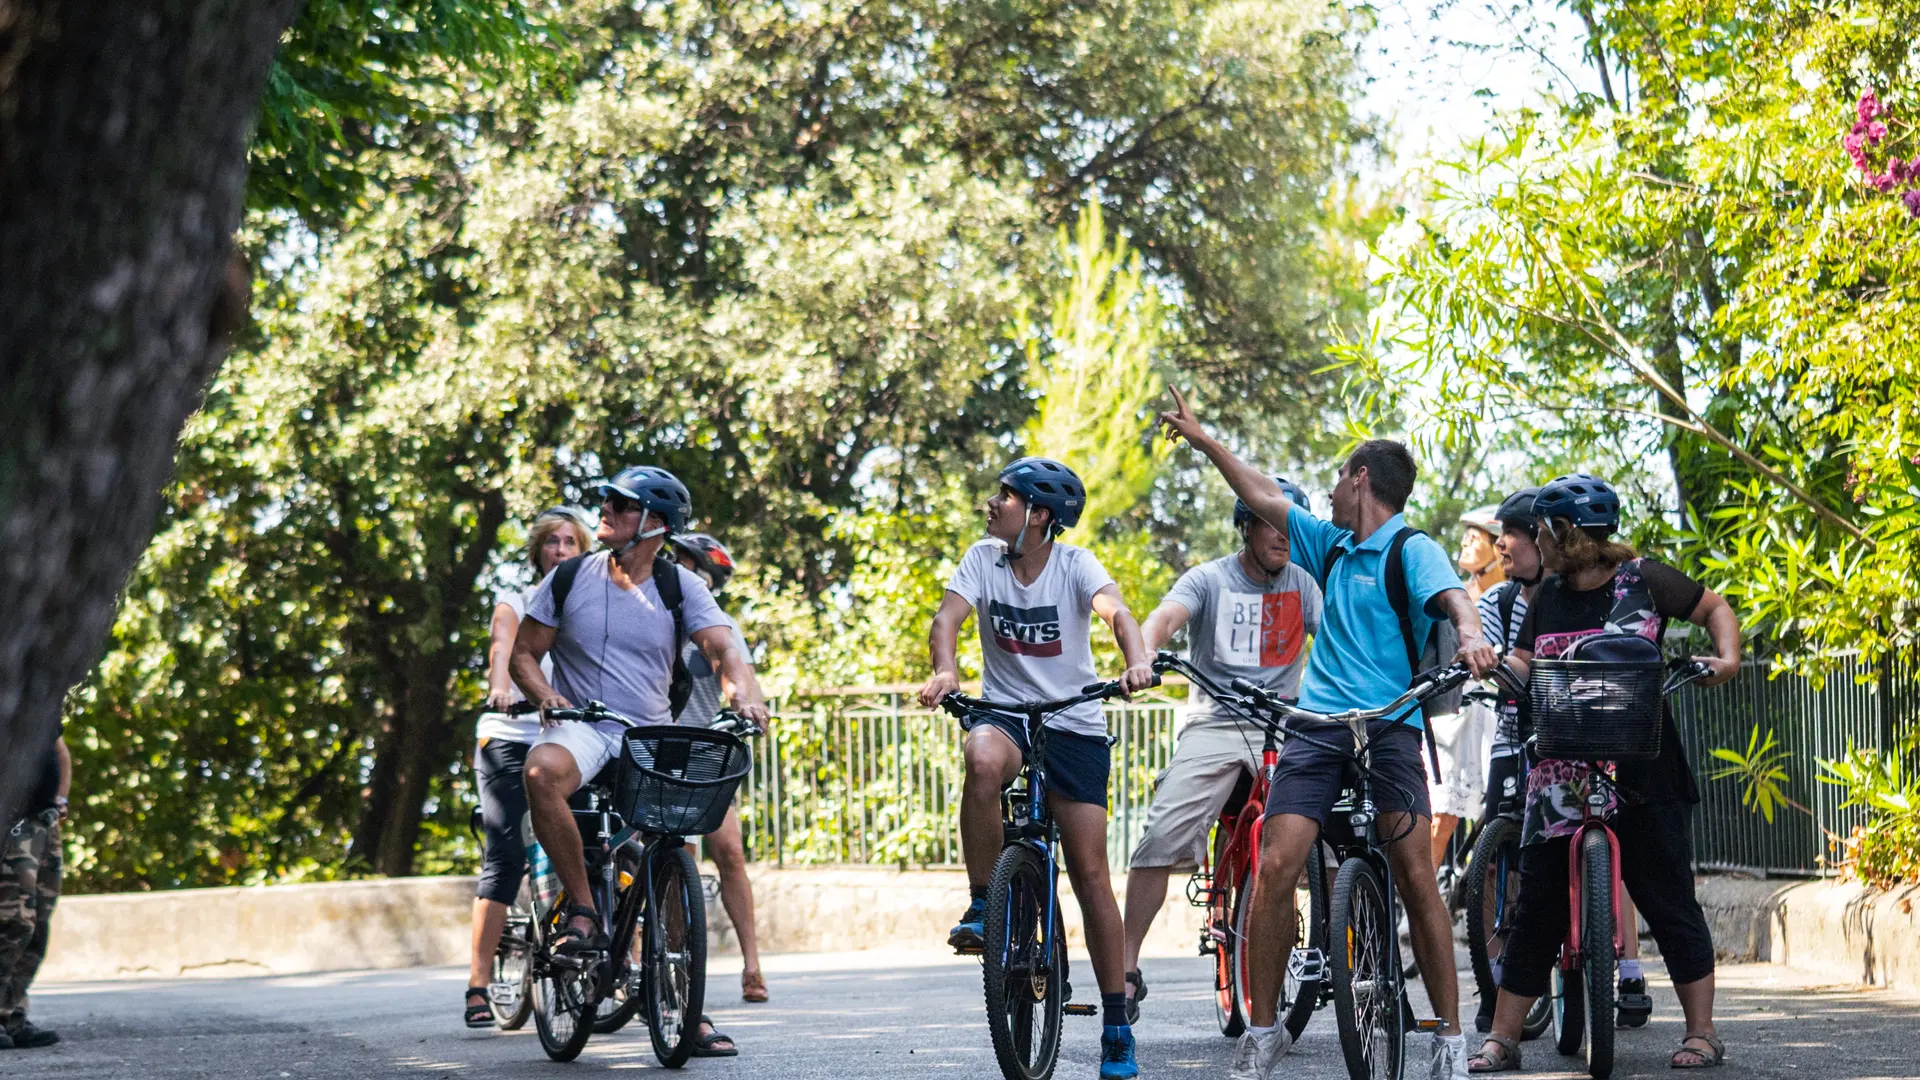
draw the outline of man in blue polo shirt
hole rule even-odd
[[[1240,461],[1201,428],[1183,399],[1170,388],[1176,408],[1160,415],[1169,438],[1183,437],[1211,461],[1254,514],[1288,533],[1292,560],[1321,582],[1324,594],[1321,626],[1300,685],[1300,707],[1322,713],[1383,707],[1406,690],[1414,673],[1384,576],[1389,548],[1407,524],[1402,513],[1418,471],[1404,444],[1372,439],[1353,451],[1335,479],[1330,523],[1296,512],[1273,479]],[[1253,1011],[1230,1073],[1231,1080],[1266,1080],[1291,1042],[1286,1028],[1277,1024],[1277,1001],[1296,924],[1294,889],[1341,788],[1342,757],[1301,739],[1285,744],[1267,804],[1248,945]],[[1400,727],[1378,722],[1370,747],[1379,835],[1399,838],[1388,845],[1388,856],[1409,914],[1415,955],[1442,1026],[1435,1036],[1430,1078],[1444,1080],[1467,1077],[1467,1055],[1458,1017],[1458,990],[1449,917],[1437,887],[1428,837],[1430,816],[1418,710]],[[1459,637],[1459,657],[1480,677],[1492,669],[1498,657],[1483,638],[1479,618],[1439,544],[1423,534],[1405,540],[1401,556],[1415,642],[1425,642],[1440,619],[1450,620]],[[1335,547],[1345,553],[1329,562]]]

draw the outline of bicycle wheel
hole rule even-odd
[[[1552,1023],[1557,1051],[1566,1057],[1580,1054],[1584,1036],[1585,1014],[1584,983],[1578,970],[1570,971],[1565,966],[1556,966],[1554,973],[1554,985]]]
[[[1332,889],[1329,933],[1332,946],[1329,968],[1343,1053],[1351,1080],[1400,1080],[1402,1065],[1401,977],[1395,957],[1395,927],[1383,880],[1377,870],[1364,859],[1350,858],[1340,866]]]
[[[1609,1077],[1613,1069],[1616,957],[1614,931],[1612,844],[1606,830],[1590,829],[1583,836],[1581,854],[1583,915],[1581,937],[1588,1027],[1587,1054],[1589,1075],[1599,1080]]]
[[[657,1059],[668,1068],[684,1066],[696,1045],[704,1003],[706,952],[706,926],[703,890],[693,855],[678,844],[670,848],[649,847],[653,868],[644,928],[645,998],[650,1039]]]
[[[991,1040],[1003,1075],[1009,1080],[1047,1080],[1052,1074],[1058,1057],[1067,978],[1065,941],[1059,934],[1045,935],[1046,912],[1054,905],[1044,856],[1032,847],[1021,842],[1004,848],[996,861],[989,888],[986,911],[983,981]]]
[[[502,1030],[517,1030],[525,1024],[533,1009],[532,980],[532,955],[536,942],[530,878],[523,874],[514,902],[508,907],[501,937],[493,958],[491,995],[497,1026]]]
[[[1214,999],[1217,1023],[1223,1035],[1230,1038],[1238,1037],[1245,1029],[1246,1021],[1238,988],[1237,963],[1241,925],[1239,918],[1240,894],[1245,890],[1227,859],[1234,831],[1225,827],[1216,827],[1211,867],[1212,874],[1207,911],[1207,927],[1215,946]]]
[[[1498,990],[1491,966],[1499,950],[1489,947],[1489,942],[1498,937],[1510,926],[1519,888],[1519,824],[1502,815],[1482,829],[1469,860],[1462,891],[1468,949],[1477,990],[1482,1001],[1495,999]]]
[[[570,1061],[578,1056],[592,1033],[592,1019],[598,1006],[595,965],[586,959],[548,954],[538,963],[533,988],[535,1025],[544,1051],[555,1061]],[[547,916],[549,923],[544,938],[551,942],[558,924],[564,917],[565,906],[557,904]],[[547,947],[544,943],[540,946],[544,954]]]

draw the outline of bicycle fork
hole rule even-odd
[[[1569,970],[1578,963],[1583,951],[1584,875],[1584,860],[1582,856],[1585,838],[1590,830],[1597,829],[1606,835],[1609,847],[1610,865],[1610,904],[1613,914],[1613,943],[1616,960],[1625,955],[1624,929],[1620,915],[1623,908],[1623,886],[1620,867],[1620,850],[1617,837],[1603,820],[1589,816],[1576,830],[1569,846],[1569,931],[1566,956],[1561,966]]]

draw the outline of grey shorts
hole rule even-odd
[[[1331,809],[1341,794],[1347,756],[1302,738],[1290,738],[1282,748],[1276,775],[1267,798],[1266,815],[1294,814],[1315,819],[1325,829]],[[1423,733],[1402,723],[1389,729],[1387,720],[1370,724],[1372,795],[1376,810],[1381,813],[1412,812],[1421,817],[1430,817]],[[1345,726],[1327,725],[1306,729],[1313,738],[1330,747],[1349,747],[1353,741]]]
[[[1142,836],[1131,857],[1130,866],[1190,868],[1200,864],[1211,823],[1222,813],[1227,801],[1244,778],[1251,778],[1258,770],[1263,734],[1250,724],[1208,718],[1196,720],[1180,733],[1172,758],[1157,779],[1152,802],[1144,824]]]

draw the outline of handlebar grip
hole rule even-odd
[[[1237,693],[1247,696],[1257,696],[1261,694],[1261,690],[1244,677],[1234,677],[1229,684],[1229,688]]]

